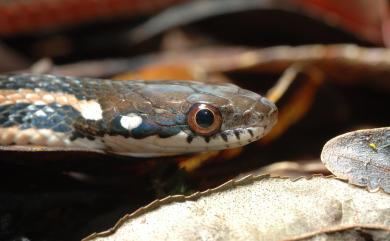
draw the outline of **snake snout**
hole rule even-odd
[[[260,100],[263,105],[267,106],[268,110],[265,112],[267,117],[268,123],[269,128],[271,128],[276,124],[278,117],[278,110],[275,104],[267,99],[268,98],[262,97]]]
[[[252,119],[250,125],[253,126],[258,127],[262,127],[265,129],[270,129],[274,126],[277,121],[278,114],[278,110],[275,104],[270,101],[264,97],[261,97],[259,101],[257,102],[256,103],[254,107],[254,111],[252,111]]]

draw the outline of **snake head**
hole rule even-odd
[[[190,81],[152,81],[148,82],[139,82],[137,88],[133,81],[132,95],[124,97],[132,105],[123,107],[120,115],[111,122],[111,129],[114,129],[124,137],[112,138],[104,143],[114,143],[110,148],[112,152],[126,155],[139,156],[152,156],[171,155],[212,150],[218,150],[242,146],[259,139],[270,131],[277,121],[277,107],[265,98],[255,93],[232,84],[207,84]]]

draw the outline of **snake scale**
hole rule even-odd
[[[15,74],[0,76],[0,145],[3,150],[79,150],[103,152],[140,157],[172,155],[211,150],[217,150],[245,145],[258,139],[270,131],[277,120],[277,109],[275,105],[262,96],[232,84],[207,84],[191,81],[119,81],[104,79],[65,77],[50,75]]]

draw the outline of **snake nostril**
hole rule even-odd
[[[263,96],[260,100],[260,101],[263,105],[267,107],[267,111],[266,112],[269,117],[275,117],[273,116],[277,115],[278,110],[275,104],[266,98],[264,97]]]
[[[272,126],[277,122],[278,116],[278,110],[276,107],[272,109],[268,114],[269,121],[272,125]]]

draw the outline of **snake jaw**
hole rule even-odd
[[[265,135],[265,129],[261,127],[253,127],[249,128],[224,131],[208,138],[201,136],[192,137],[190,142],[186,141],[190,135],[182,131],[177,135],[162,139],[155,136],[151,136],[138,140],[131,138],[125,138],[121,136],[110,136],[108,135],[104,137],[104,142],[108,145],[106,151],[116,154],[137,157],[146,157],[169,156],[214,150],[219,150],[243,146],[260,138]],[[135,152],[136,148],[138,148],[139,152]],[[237,132],[240,132],[239,137],[237,136]],[[148,150],[147,152],[141,150]]]

